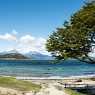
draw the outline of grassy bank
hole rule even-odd
[[[71,89],[65,88],[66,93],[68,93],[70,95],[85,95],[87,94],[83,94]]]
[[[12,77],[0,77],[0,87],[12,88],[13,89],[21,91],[36,91],[36,92],[40,90],[41,88],[41,86],[36,84],[31,83],[31,82],[20,80],[18,80]]]

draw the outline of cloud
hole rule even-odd
[[[16,36],[12,34],[7,33],[3,35],[0,35],[0,40],[4,40],[11,41],[16,41],[17,40]]]
[[[22,36],[19,40],[19,43],[25,45],[23,44],[28,44],[28,45],[32,43],[32,45],[35,40],[35,38],[29,35],[24,35],[26,36]]]
[[[26,53],[31,51],[35,51],[41,53],[49,55],[47,54],[49,54],[46,50],[45,48],[46,40],[45,38],[39,37],[35,37],[31,35],[27,35],[19,36],[19,38],[17,34],[16,36],[17,32],[14,30],[13,29],[12,33],[8,34],[10,33],[3,34],[5,35],[0,35],[0,40],[6,40],[6,43],[8,41],[12,41],[12,43],[7,44],[6,47],[3,48],[6,49],[2,51],[16,49],[18,51],[22,53]]]
[[[38,38],[34,37],[30,35],[26,35],[21,37],[20,38],[18,42],[18,47],[16,48],[20,51],[26,52],[33,51],[40,52],[41,53],[48,54],[48,53],[45,48],[46,39],[40,37]]]

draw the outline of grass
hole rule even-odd
[[[90,78],[90,80],[95,81],[95,77],[91,77],[93,78]]]
[[[15,79],[17,78],[9,77],[0,77],[0,87],[12,88],[13,89],[21,91],[33,91],[38,92],[41,88],[41,86],[36,84],[34,84],[31,82],[20,80]]]
[[[83,94],[71,89],[65,88],[66,93],[68,93],[70,95],[85,95],[87,94]]]

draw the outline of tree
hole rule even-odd
[[[62,28],[57,28],[57,30],[51,35],[49,37],[47,41],[46,46],[47,50],[56,58],[60,60],[63,59],[71,58],[75,58],[83,61],[89,60],[91,62],[95,62],[95,60],[91,58],[88,54],[91,52],[92,46],[95,46],[95,2],[93,1],[94,2],[87,3],[78,11],[71,16],[71,18],[69,22],[66,21],[63,26]]]

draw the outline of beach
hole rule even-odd
[[[33,92],[29,92],[24,95],[71,95],[69,94],[65,91],[65,85],[63,84],[70,84],[74,86],[75,85],[78,87],[88,85],[92,86],[92,84],[95,88],[95,81],[91,80],[91,78],[95,78],[95,76],[72,76],[70,77],[65,77],[62,79],[63,78],[60,79],[56,78],[58,79],[51,78],[53,79],[44,79],[46,78],[40,79],[35,78],[37,79],[31,78],[30,79],[30,80],[29,79],[29,77],[25,79],[25,76],[24,79],[25,81],[29,81],[31,82],[37,84],[41,85],[42,87],[42,89],[37,93],[33,94]]]
[[[59,79],[59,77],[53,77],[46,79],[47,78],[42,78],[38,79],[40,78],[26,77],[13,77],[15,78],[8,76],[3,76],[0,78],[0,82],[2,77],[4,79],[8,79],[7,81],[9,80],[10,82],[8,83],[11,83],[11,82],[12,78],[13,80],[12,84],[11,84],[10,85],[10,86],[5,86],[7,87],[2,86],[2,83],[0,83],[0,95],[71,95],[64,89],[69,88],[75,87],[79,88],[82,87],[80,88],[85,88],[87,86],[93,87],[95,88],[95,76],[93,75],[94,76],[88,75],[90,76],[74,76],[64,77]],[[24,90],[20,90],[21,88],[20,89],[16,88],[12,88],[11,85],[12,85],[13,85],[13,87],[19,83],[20,83],[19,85],[20,86],[15,86],[18,87],[22,87],[26,85],[26,83],[25,85],[21,84],[20,82],[20,81],[24,81],[25,84],[25,82],[27,83],[28,81],[30,85],[31,83],[42,87],[38,90],[32,90],[34,89],[28,90],[24,88]],[[17,81],[17,83],[15,82],[14,81]],[[95,89],[94,90],[95,93]],[[14,84],[15,83],[17,84]]]

